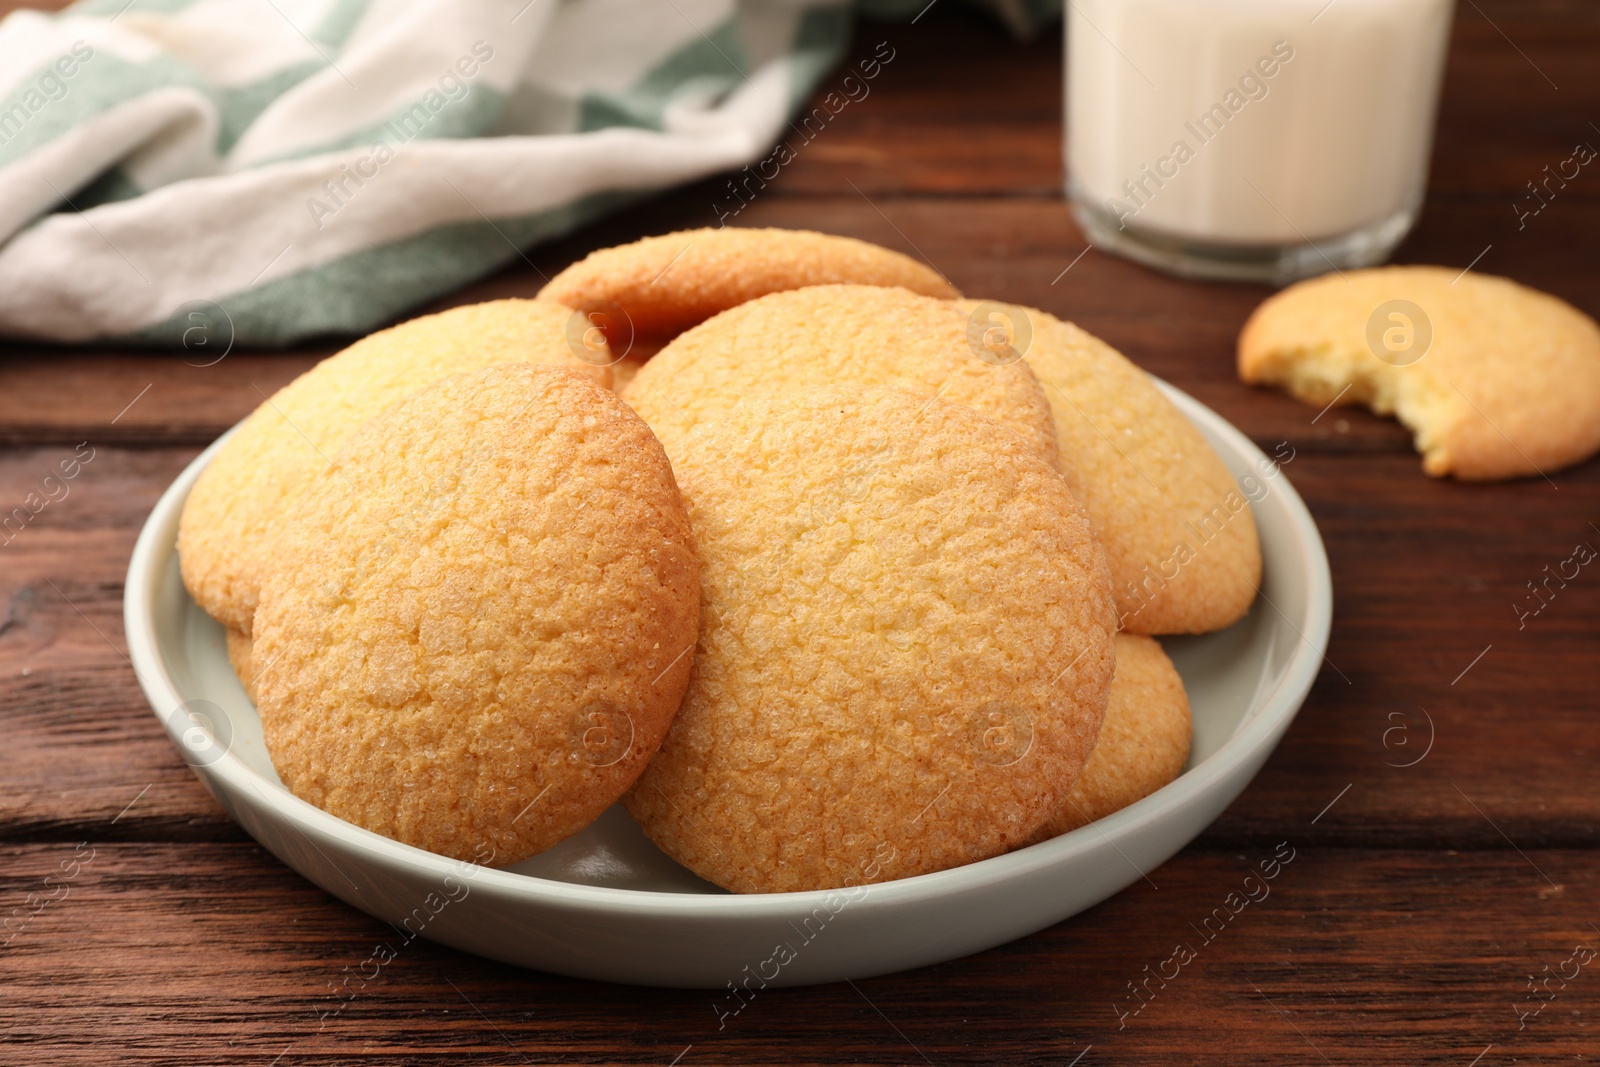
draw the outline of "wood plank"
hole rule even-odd
[[[0,445],[39,444],[73,445],[92,438],[95,444],[202,443],[215,438],[283,386],[343,345],[325,344],[300,352],[265,354],[239,351],[210,366],[186,353],[65,349],[40,344],[0,344]]]
[[[1558,476],[1559,490],[1537,480],[1482,487],[1427,480],[1408,454],[1321,454],[1307,451],[1292,458],[1284,472],[1309,503],[1329,548],[1337,593],[1330,663],[1288,737],[1254,784],[1205,836],[1212,848],[1264,841],[1287,819],[1311,816],[1348,784],[1353,788],[1316,827],[1317,841],[1493,847],[1503,831],[1527,845],[1593,845],[1600,840],[1600,793],[1559,784],[1585,781],[1600,749],[1592,702],[1600,677],[1592,636],[1600,627],[1600,579],[1584,571],[1521,629],[1513,603],[1536,605],[1525,586],[1568,557],[1579,540],[1600,547],[1600,464]],[[112,817],[147,784],[151,789],[117,826],[121,837],[238,839],[238,832],[186,771],[150,713],[126,659],[121,620],[122,579],[137,531],[161,491],[193,456],[193,449],[99,450],[73,481],[68,497],[47,507],[0,554],[0,706],[7,707],[7,744],[0,748],[0,837],[64,840]],[[20,500],[70,449],[0,451],[0,501]],[[1425,760],[1401,769],[1425,743],[1428,719],[1437,740]]]
[[[1080,1064],[1465,1064],[1483,1052],[1482,1065],[1570,1063],[1593,1054],[1600,981],[1588,966],[1518,1030],[1518,1011],[1532,1011],[1527,976],[1557,971],[1579,945],[1600,948],[1591,905],[1600,889],[1600,856],[1567,851],[1419,853],[1330,849],[1305,842],[1303,820],[1285,820],[1279,836],[1292,860],[1241,905],[1246,877],[1274,846],[1231,854],[1184,853],[1106,904],[1038,934],[970,958],[895,976],[803,989],[761,991],[719,1030],[716,992],[643,989],[577,981],[490,963],[420,940],[407,943],[391,928],[328,897],[251,844],[178,845],[59,843],[0,847],[0,905],[25,908],[28,892],[56,895],[0,951],[6,976],[0,1038],[16,1063],[103,1064],[109,1046],[121,1062],[181,1065],[482,1062],[683,1063],[811,1063],[1066,1064],[1092,1046]],[[335,988],[381,945],[397,955],[370,980]],[[1183,943],[1195,957],[1180,969],[1166,963]],[[1166,972],[1135,999],[1128,985]],[[1229,918],[1200,930],[1215,908]]]
[[[175,755],[149,709],[127,657],[122,616],[122,586],[137,532],[159,496],[194,452],[142,452],[100,447],[84,453],[62,447],[0,452],[0,496],[7,516],[32,493],[45,494],[44,478],[55,476],[55,496],[23,529],[0,531],[0,676],[0,706],[4,706],[7,742],[0,752],[0,837],[14,831],[53,838],[73,836],[82,820],[107,822],[147,785],[139,806],[119,823],[118,833],[149,832],[171,836],[243,837]],[[61,463],[82,458],[75,477],[63,481]]]
[[[1577,782],[1600,753],[1592,712],[1600,665],[1593,653],[1593,636],[1600,627],[1600,586],[1584,574],[1564,588],[1555,583],[1548,608],[1522,620],[1513,605],[1539,606],[1526,586],[1558,568],[1580,541],[1600,549],[1600,471],[1594,463],[1557,477],[1559,490],[1539,480],[1485,487],[1426,480],[1397,457],[1336,457],[1307,453],[1284,471],[1309,504],[1327,546],[1335,584],[1335,618],[1327,665],[1288,737],[1247,793],[1208,832],[1221,841],[1270,836],[1275,821],[1298,804],[1312,813],[1350,784],[1354,786],[1317,828],[1342,843],[1412,840],[1413,828],[1428,825],[1442,848],[1504,832],[1520,842],[1595,844],[1600,827],[1596,810],[1560,783]],[[1536,770],[1545,759],[1554,759],[1561,769]]]

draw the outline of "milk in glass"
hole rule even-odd
[[[1182,274],[1284,281],[1333,269],[1381,262],[1411,227],[1422,201],[1453,1],[1439,0],[1072,0],[1067,6],[1067,160],[1069,196],[1091,242]]]

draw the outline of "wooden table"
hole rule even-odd
[[[204,444],[335,346],[231,356],[201,369],[170,353],[0,348],[0,504],[9,510],[81,442],[94,454],[70,489],[0,554],[0,913],[43,891],[55,897],[0,950],[0,1062],[20,1064],[648,1063],[1209,1064],[1565,1064],[1600,1059],[1600,966],[1530,991],[1529,977],[1572,972],[1578,946],[1600,949],[1600,574],[1584,572],[1521,629],[1512,606],[1580,541],[1600,547],[1600,463],[1504,485],[1429,481],[1399,426],[1355,411],[1317,412],[1234,380],[1233,338],[1266,289],[1172,280],[1085,248],[1060,199],[1060,46],[1055,31],[1019,48],[989,21],[944,3],[914,25],[862,23],[853,48],[864,56],[886,39],[896,51],[867,99],[846,109],[738,218],[739,224],[818,227],[922,254],[969,294],[1002,296],[1066,315],[1221,412],[1269,451],[1286,440],[1296,453],[1288,471],[1327,539],[1337,593],[1329,663],[1284,743],[1243,797],[1189,848],[1117,897],[1065,923],[971,959],[856,983],[767,993],[720,1032],[709,993],[614,987],[514,969],[418,941],[334,1018],[331,987],[391,930],[304,882],[243,835],[186,769],[151,716],[127,662],[120,614],[123,577],[136,532],[161,491]],[[1520,230],[1512,203],[1580,140],[1600,145],[1600,8],[1580,0],[1465,0],[1454,32],[1427,212],[1396,258],[1504,273],[1600,314],[1600,174],[1584,172]],[[671,193],[556,244],[446,303],[536,292],[545,275],[595,247],[713,219],[721,181]],[[1272,888],[1133,1016],[1128,992],[1281,841],[1297,856]],[[43,880],[66,864],[77,872],[64,896]]]

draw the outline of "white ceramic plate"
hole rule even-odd
[[[1163,641],[1184,679],[1194,712],[1194,742],[1188,770],[1169,786],[1104,820],[1041,844],[960,868],[846,891],[736,896],[705,883],[658,852],[618,806],[575,837],[507,871],[450,861],[341,821],[286,792],[268,760],[257,714],[228,665],[223,630],[193,603],[181,585],[175,546],[178,521],[185,497],[220,440],[192,463],[159,500],[136,543],[125,590],[125,621],[131,656],[144,691],[182,756],[233,818],[263,846],[324,890],[408,933],[496,959],[573,976],[642,984],[724,989],[729,982],[793,985],[864,977],[949,960],[1012,940],[1067,918],[1121,890],[1182,848],[1240,793],[1281,738],[1315,679],[1328,641],[1332,602],[1328,563],[1315,525],[1284,473],[1225,420],[1164,382],[1164,391],[1203,433],[1253,500],[1264,556],[1263,595],[1246,618],[1225,632]]]

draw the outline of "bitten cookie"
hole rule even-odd
[[[313,480],[288,514],[283,565],[263,588],[254,637],[257,699],[268,749],[280,777],[296,795],[351,823],[445,856],[480,858],[486,846],[499,867],[537,853],[590,823],[632,783],[664,736],[686,687],[698,623],[699,579],[689,524],[666,457],[646,426],[612,394],[573,371],[518,363],[456,376],[414,395],[367,424],[337,458],[338,470]]]
[[[1041,310],[991,302],[961,301],[958,305],[969,315],[1017,317],[1010,329],[1026,347],[1024,358],[1042,383],[1054,418],[1060,469],[1089,516],[1105,549],[1122,628],[1140,634],[1197,633],[1226,628],[1245,614],[1254,600],[1262,571],[1258,535],[1247,497],[1199,432],[1155,386],[1149,376],[1107,343]]]
[[[556,304],[524,300],[505,300],[457,308],[412,320],[369,336],[324,361],[264,401],[209,462],[187,499],[178,532],[182,580],[197,604],[230,629],[248,635],[275,536],[272,528],[306,483],[328,467],[332,455],[369,418],[418,389],[449,375],[509,361],[568,366],[582,371],[604,386],[611,383],[608,354],[582,349],[588,362],[578,359],[567,337],[572,310]]]
[[[800,230],[727,228],[681,231],[597,251],[558,274],[538,296],[575,308],[618,306],[628,315],[636,335],[664,340],[726,309],[770,293],[822,284],[843,283],[900,287],[932,297],[953,298],[960,294],[935,271],[899,253],[855,239]]]
[[[1313,406],[1362,403],[1378,414],[1395,416],[1413,432],[1425,473],[1473,481],[1544,474],[1580,461],[1600,449],[1600,331],[1593,319],[1561,300],[1502,278],[1428,266],[1405,266],[1346,272],[1299,283],[1268,299],[1252,315],[1238,339],[1238,370],[1242,381],[1276,385]]]
[[[1158,642],[1148,637],[1120,633],[1115,637],[1116,666],[1105,716],[1095,748],[1061,809],[1049,820],[1037,839],[1045,840],[1101,819],[1153,793],[1178,777],[1188,758],[1192,736],[1192,715],[1181,678]]]
[[[899,289],[856,285],[827,285],[777,293],[735,307],[678,336],[636,374],[621,394],[661,436],[682,435],[756,391],[834,385],[899,387],[974,409],[1020,435],[1031,452],[1054,467],[1057,452],[1049,405],[1038,381],[1021,359],[979,350],[968,335],[968,317],[952,304]]]
[[[903,878],[980,860],[1023,844],[1058,810],[1095,742],[1112,674],[1114,616],[1102,554],[1064,481],[1016,436],[962,407],[898,390],[817,389],[755,395],[724,413],[672,456],[688,505],[702,561],[702,627],[690,689],[665,743],[626,800],[633,817],[665,852],[706,879],[739,893],[808,890]]]

